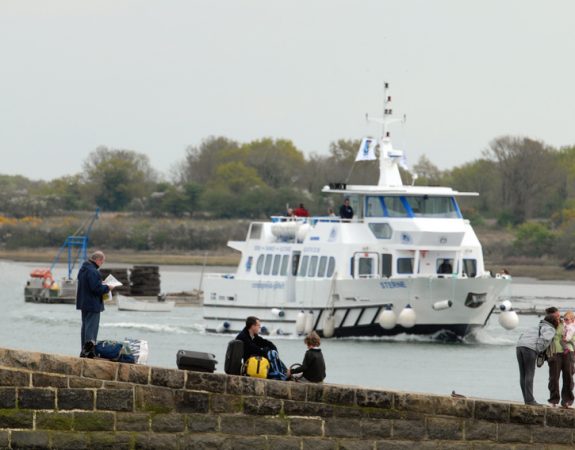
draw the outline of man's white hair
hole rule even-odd
[[[100,261],[105,259],[105,256],[103,252],[101,251],[96,251],[92,253],[89,258],[90,261]]]

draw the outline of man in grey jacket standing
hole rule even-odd
[[[536,327],[528,329],[520,336],[516,346],[516,352],[519,366],[520,378],[520,384],[525,404],[530,405],[540,405],[535,400],[533,394],[533,385],[537,355],[546,349],[553,339],[555,335],[555,331],[559,323],[558,318],[552,314],[548,314]]]

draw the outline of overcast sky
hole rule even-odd
[[[185,148],[211,135],[222,135],[243,142],[268,136],[291,139],[304,153],[327,154],[330,142],[342,138],[356,139],[378,133],[377,125],[365,123],[365,114],[381,112],[383,80],[390,81],[395,111],[407,114],[407,123],[392,130],[396,147],[404,149],[411,165],[423,154],[443,170],[476,159],[493,138],[505,134],[528,136],[557,147],[575,144],[575,1],[563,0],[548,2],[528,0],[346,0],[225,0],[93,0],[0,0],[0,174],[20,174],[33,179],[50,179],[79,172],[87,155],[99,145],[134,150],[148,155],[154,167],[165,173],[184,156]]]

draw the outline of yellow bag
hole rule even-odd
[[[261,378],[267,378],[268,373],[270,364],[268,360],[264,357],[258,356],[251,356],[245,364],[245,373],[247,376]]]

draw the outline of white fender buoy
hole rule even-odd
[[[311,229],[311,228],[310,224],[305,223],[299,226],[296,234],[296,238],[298,242],[302,242],[304,241],[306,236]]]
[[[304,311],[300,311],[297,315],[296,319],[295,328],[297,334],[301,334],[304,332],[305,326],[305,315]]]
[[[517,314],[514,310],[505,310],[500,313],[498,318],[499,323],[504,329],[509,330],[516,328],[519,323],[519,318]]]
[[[380,314],[378,320],[379,324],[382,328],[390,330],[396,326],[397,320],[396,316],[391,307],[391,306],[387,305],[384,310]]]
[[[408,304],[400,313],[397,320],[398,324],[405,328],[412,328],[415,324],[416,320],[416,316],[415,312],[412,307]]]
[[[307,334],[311,333],[312,330],[313,332],[314,322],[314,315],[313,311],[310,311],[306,314],[305,321],[304,333]]]
[[[433,304],[432,307],[435,310],[442,310],[447,309],[451,307],[453,303],[452,304],[451,300],[441,300],[443,301],[438,301]]]
[[[511,311],[512,309],[512,303],[508,300],[506,300],[502,302],[499,307],[501,311]]]
[[[228,321],[224,321],[216,328],[216,332],[219,333],[224,333],[228,331],[230,327],[230,323]]]
[[[276,317],[282,318],[285,316],[285,312],[281,309],[277,308],[272,308],[271,311],[272,315],[273,315]]]
[[[331,338],[334,334],[335,328],[335,317],[331,312],[326,318],[323,325],[323,337],[327,338]]]

